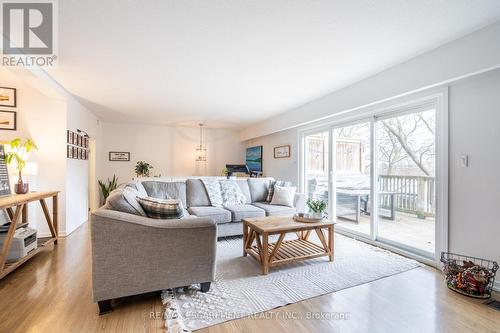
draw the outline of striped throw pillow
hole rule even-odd
[[[177,199],[161,199],[149,197],[137,197],[138,201],[146,213],[148,217],[156,219],[181,219],[184,215],[184,210],[182,205],[182,201]]]
[[[275,188],[275,186],[285,187],[289,187],[292,186],[292,182],[288,181],[271,180],[269,188],[268,193],[266,200],[267,202],[271,202],[274,194]]]

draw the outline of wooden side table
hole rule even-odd
[[[251,255],[261,264],[262,274],[267,275],[270,267],[295,261],[328,256],[330,261],[334,261],[334,222],[326,221],[311,223],[295,222],[292,217],[262,217],[264,218],[243,219],[243,256]],[[309,236],[314,231],[322,244],[318,244],[309,240]],[[290,233],[295,233],[298,239],[288,240],[284,240],[285,236]],[[269,243],[269,235],[280,235],[276,242]],[[327,234],[322,231],[326,228]]]
[[[58,195],[59,191],[51,191],[47,192],[35,192],[24,194],[16,194],[3,197],[0,197],[0,209],[6,210],[12,222],[9,228],[0,253],[0,279],[6,276],[42,250],[48,245],[53,243],[57,245],[58,231]],[[39,201],[47,223],[51,233],[51,237],[37,238],[38,243],[37,248],[24,257],[14,262],[6,262],[6,260],[16,228],[20,221],[24,223],[28,222],[28,215],[27,204],[34,201]],[[48,198],[52,198],[52,218],[45,200]]]

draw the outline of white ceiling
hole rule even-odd
[[[105,120],[177,125],[189,125],[204,121],[215,127],[237,127],[246,126],[303,104],[488,25],[500,19],[500,0],[347,0],[343,1],[323,0],[182,0],[158,1],[116,0],[59,0],[59,67],[50,71],[51,75],[70,92]]]

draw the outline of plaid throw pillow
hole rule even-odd
[[[270,182],[270,184],[266,201],[269,202],[271,202],[274,194],[275,188],[275,186],[285,187],[289,187],[292,186],[292,182],[288,181],[278,181],[274,180]]]
[[[182,205],[182,201],[177,199],[160,199],[149,197],[137,197],[138,201],[146,213],[148,217],[156,219],[177,219],[182,218],[184,214],[184,210]]]

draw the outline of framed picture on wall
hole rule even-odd
[[[4,111],[0,110],[0,130],[16,130],[17,128],[17,117],[16,112],[12,111]]]
[[[263,146],[257,146],[253,147],[250,147],[246,149],[246,164],[250,171],[261,172],[263,171],[262,158],[263,150]]]
[[[291,155],[291,146],[289,145],[282,145],[284,146],[280,146],[274,147],[274,158],[289,158]]]
[[[16,107],[16,89],[14,88],[0,87],[0,106],[9,107]]]
[[[130,161],[130,152],[109,152],[109,161]]]

